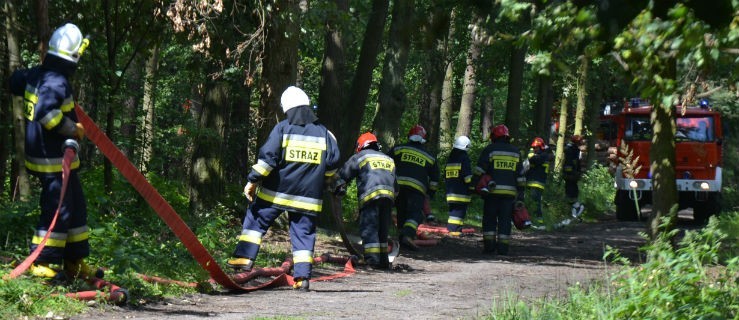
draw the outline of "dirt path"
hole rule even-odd
[[[202,319],[247,319],[261,317],[284,317],[314,319],[424,319],[473,318],[486,315],[495,301],[504,302],[511,296],[526,300],[541,297],[563,297],[566,293],[566,288],[576,283],[583,283],[607,277],[602,257],[606,245],[618,248],[628,257],[637,258],[637,248],[644,243],[637,233],[643,230],[645,223],[632,223],[607,220],[594,223],[585,223],[574,225],[564,230],[550,232],[540,231],[514,232],[510,257],[482,255],[481,234],[445,241],[437,247],[424,248],[418,252],[402,252],[395,262],[396,270],[389,272],[361,270],[349,277],[326,282],[311,283],[311,292],[301,293],[285,287],[244,294],[227,294],[214,295],[196,294],[138,307],[117,307],[92,309],[88,312],[73,319]],[[323,242],[318,245],[327,250],[334,250],[339,243]]]

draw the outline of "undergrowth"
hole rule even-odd
[[[739,258],[736,254],[739,244],[739,233],[737,229],[738,213],[733,211],[718,218],[712,217],[708,225],[701,230],[687,231],[675,248],[671,241],[678,231],[662,235],[643,248],[647,255],[647,261],[642,264],[635,264],[618,254],[616,250],[610,249],[604,257],[608,272],[604,276],[604,281],[585,287],[577,285],[570,288],[568,298],[561,300],[544,299],[526,303],[514,297],[493,304],[489,315],[484,319],[737,319],[739,315]]]

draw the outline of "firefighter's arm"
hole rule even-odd
[[[325,178],[324,187],[331,189],[337,172],[340,164],[340,153],[337,142],[334,135],[327,129],[326,142],[326,155],[324,159],[325,163],[326,170],[324,174]]]

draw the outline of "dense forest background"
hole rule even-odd
[[[429,131],[428,148],[443,160],[455,135],[470,135],[477,151],[487,142],[490,126],[504,122],[510,129],[515,143],[525,149],[532,138],[539,135],[556,147],[559,160],[566,136],[584,134],[592,151],[603,105],[640,97],[653,101],[656,139],[652,157],[657,179],[674,177],[674,129],[660,130],[657,124],[674,122],[673,104],[695,104],[698,98],[708,98],[724,115],[726,133],[724,191],[725,209],[738,204],[733,164],[737,163],[737,111],[736,60],[739,55],[736,1],[551,1],[430,1],[416,0],[382,1],[217,0],[33,1],[5,0],[0,9],[0,79],[7,79],[12,71],[40,63],[51,32],[66,21],[74,22],[92,39],[73,80],[78,102],[187,220],[242,216],[245,204],[241,190],[261,142],[280,118],[279,95],[289,85],[297,84],[309,94],[321,121],[337,136],[344,160],[351,156],[356,138],[363,131],[375,131],[385,148],[404,141],[407,130],[418,122]],[[122,215],[147,220],[149,209],[89,142],[83,145],[83,178],[91,212],[110,217]],[[23,167],[21,103],[2,86],[0,95],[0,193],[3,202],[35,202],[34,179],[29,178]],[[675,202],[674,184],[657,184],[655,211],[667,216]],[[587,165],[596,163],[592,152]]]

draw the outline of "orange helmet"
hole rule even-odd
[[[583,137],[580,135],[574,135],[572,136],[571,137],[571,141],[574,143],[578,144],[582,142],[583,141]]]
[[[545,144],[543,139],[539,137],[535,137],[531,144],[531,147],[535,147],[544,148]]]
[[[491,129],[491,136],[493,139],[497,139],[503,137],[509,137],[509,130],[506,125],[501,124],[496,126]]]
[[[356,152],[358,152],[366,148],[372,144],[377,144],[378,141],[375,135],[370,132],[366,132],[359,136],[359,137],[356,144]]]

